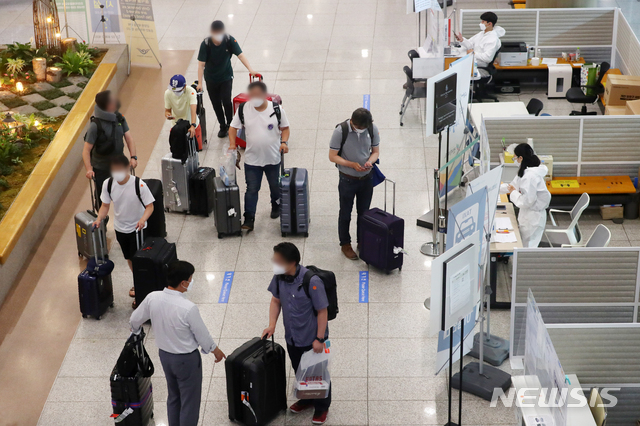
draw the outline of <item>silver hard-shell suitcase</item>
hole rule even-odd
[[[189,192],[189,180],[198,168],[199,162],[195,138],[188,138],[189,144],[189,155],[184,165],[181,160],[173,158],[171,153],[166,154],[162,159],[162,178],[164,194],[164,201],[165,211],[174,212],[188,213],[190,205]]]
[[[92,210],[88,210],[80,212],[75,215],[75,224],[74,229],[76,236],[78,255],[83,256],[88,259],[94,257],[95,255],[93,247],[91,234],[93,223],[97,219],[96,201],[96,197],[93,180],[90,180],[90,188],[92,204]],[[106,219],[101,224],[101,225],[98,231],[99,242],[104,249],[104,254],[108,254],[106,234]]]

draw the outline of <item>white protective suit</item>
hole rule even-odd
[[[516,189],[510,193],[510,199],[513,204],[519,208],[518,221],[520,233],[523,241],[523,247],[538,247],[544,232],[546,224],[546,210],[548,207],[551,199],[551,195],[547,188],[544,178],[548,171],[547,166],[541,165],[537,167],[530,167],[526,169],[522,178],[518,176],[510,183]],[[508,193],[508,184],[501,184],[501,193]]]
[[[493,59],[496,53],[501,46],[500,37],[504,36],[505,30],[500,26],[495,26],[493,30],[485,32],[481,31],[469,39],[464,38],[461,45],[467,49],[473,49],[476,62],[479,67],[486,67]]]

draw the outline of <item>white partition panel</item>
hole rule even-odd
[[[619,68],[623,74],[632,75],[640,75],[640,42],[628,23],[626,18],[622,13],[618,13],[617,27],[615,47],[616,47],[615,63],[615,67]]]

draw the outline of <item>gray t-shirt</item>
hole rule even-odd
[[[349,132],[340,156],[346,160],[356,162],[363,166],[366,163],[371,155],[372,148],[379,146],[380,139],[378,127],[373,123],[373,140],[371,140],[368,129],[360,134],[354,131],[347,120]],[[330,149],[339,151],[342,139],[342,130],[341,126],[337,126],[332,135],[330,142]],[[339,171],[352,176],[359,177],[367,175],[372,170],[367,170],[359,172],[352,168],[340,165],[338,165]]]
[[[299,347],[311,346],[317,335],[317,318],[314,312],[327,308],[329,304],[323,282],[318,276],[312,277],[309,286],[309,296],[308,298],[302,285],[304,276],[308,269],[299,265],[297,274],[291,283],[278,276],[274,276],[267,290],[281,302],[283,320],[285,329],[285,339],[287,344]],[[324,336],[328,337],[328,325]]]
[[[116,155],[120,155],[124,153],[124,135],[129,129],[126,119],[122,118],[121,122],[118,121],[115,114],[103,111],[96,107],[94,113],[94,117],[101,121],[101,127],[107,138],[111,138],[115,122],[115,128],[116,132],[115,139],[115,149],[110,156],[99,155],[94,148],[91,154],[91,164],[94,169],[105,170],[109,170],[111,158]],[[91,122],[88,129],[85,137],[85,141],[93,146],[98,136],[98,128],[96,123]]]

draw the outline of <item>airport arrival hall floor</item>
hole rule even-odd
[[[401,68],[408,64],[407,51],[417,44],[416,18],[405,14],[405,0],[152,0],[164,63],[163,71],[135,70],[122,95],[125,112],[143,152],[144,178],[160,178],[160,159],[168,150],[169,123],[162,123],[162,93],[170,75],[184,72],[189,82],[197,77],[196,51],[214,18],[223,20],[271,91],[280,95],[291,124],[290,150],[285,165],[308,168],[311,179],[311,225],[309,238],[289,237],[301,250],[304,262],[335,271],[339,282],[340,315],[330,323],[330,335],[335,354],[332,366],[333,400],[327,425],[390,425],[445,424],[447,411],[446,373],[434,377],[436,339],[428,333],[429,315],[422,302],[430,295],[430,260],[418,251],[431,234],[415,225],[417,218],[430,209],[433,168],[437,165],[437,138],[424,136],[419,102],[412,102],[401,128],[398,115],[405,79]],[[113,275],[116,304],[101,321],[79,318],[76,277],[84,265],[76,258],[72,213],[88,207],[88,189],[81,169],[63,203],[70,203],[58,212],[16,288],[0,312],[0,425],[103,426],[112,425],[108,376],[129,333],[131,274],[110,228],[110,254],[116,265]],[[227,355],[246,340],[259,335],[268,322],[271,247],[281,241],[278,221],[269,219],[268,190],[263,182],[254,233],[218,240],[212,218],[168,214],[168,239],[177,244],[178,257],[194,263],[196,288],[187,296],[197,304],[212,335]],[[388,177],[397,181],[396,213],[405,219],[406,258],[403,270],[387,275],[342,256],[337,238],[338,172],[328,159],[329,138],[335,126],[363,104],[363,95],[370,95],[370,107],[381,136],[381,168]],[[228,424],[224,366],[204,355],[204,378],[200,425]],[[30,0],[7,0],[0,3],[0,42],[29,39]],[[465,394],[463,420],[464,425],[512,425],[516,421],[512,409],[490,408],[488,402]],[[156,426],[166,425],[166,385],[151,327],[146,346],[157,367],[153,380]],[[205,98],[209,124],[209,144],[200,155],[201,165],[216,167],[228,140],[215,137],[218,129],[210,102]],[[606,221],[612,232],[612,245],[625,246],[640,244],[640,221],[626,221],[622,226]],[[509,311],[492,311],[492,333],[509,337]],[[509,7],[506,1],[457,1],[458,7],[496,10]],[[311,414],[283,413],[273,425],[311,424]],[[234,61],[235,74],[234,95],[244,90],[248,77],[241,63]],[[369,271],[369,303],[359,303],[359,272]],[[225,273],[234,272],[228,303],[218,303]],[[547,107],[553,115],[567,114],[572,107],[565,101],[554,101]],[[603,220],[588,212],[581,223],[586,234]],[[500,299],[506,300],[510,291],[506,267],[501,274]],[[376,188],[372,206],[383,207],[383,186]],[[44,321],[65,327],[53,340]],[[529,92],[502,99],[527,101],[534,94]],[[638,8],[629,0],[630,16],[640,16]],[[284,331],[279,323],[275,339],[282,344]],[[239,185],[244,192],[244,173],[239,171]],[[603,6],[616,6],[616,1],[602,1]]]

